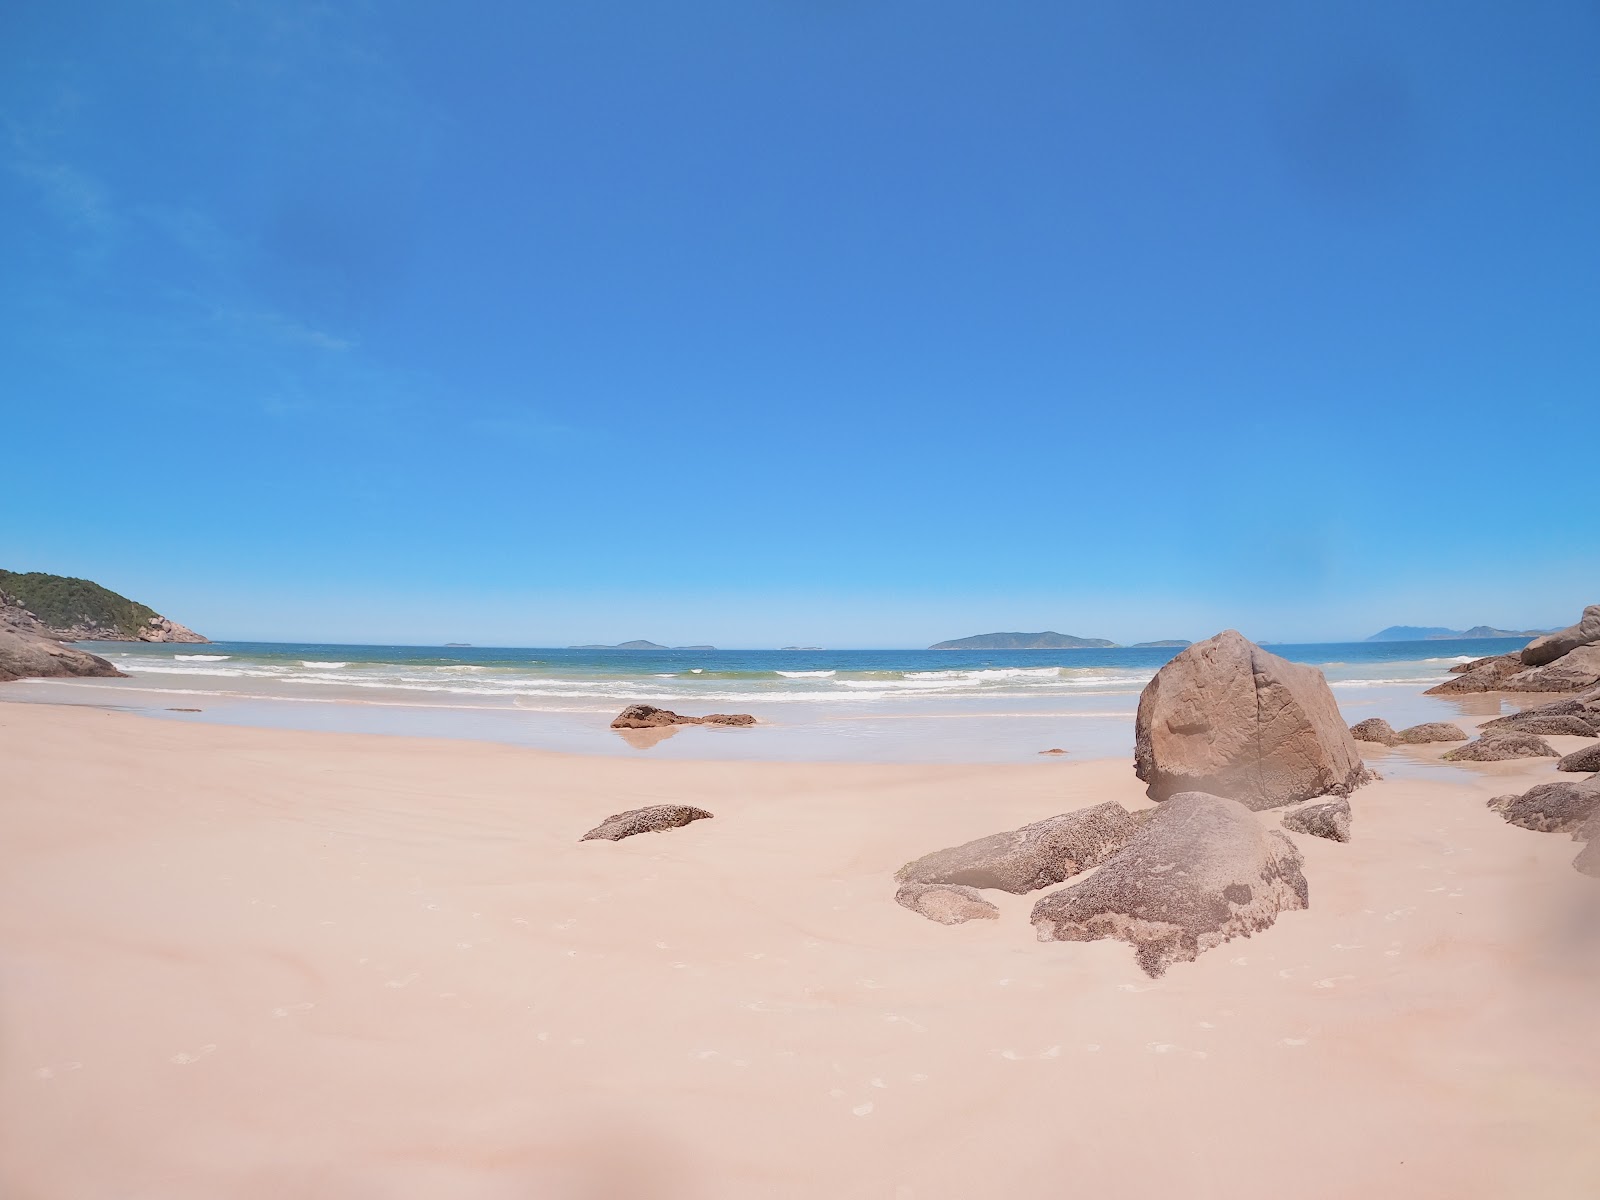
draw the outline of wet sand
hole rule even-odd
[[[1150,981],[1124,943],[1038,944],[1026,919],[1034,898],[992,893],[1003,919],[945,929],[894,905],[892,871],[929,849],[1107,799],[1147,804],[1126,761],[914,766],[590,758],[485,743],[190,724],[85,708],[0,703],[0,1194],[10,1199],[662,1197],[967,1197],[1095,1192],[1115,1197],[1590,1196],[1600,1175],[1600,885],[1572,870],[1573,841],[1508,827],[1483,800],[1556,777],[1552,760],[1435,769],[1442,746],[1369,753],[1387,779],[1356,792],[1351,844],[1300,837],[1312,907]],[[716,819],[619,843],[576,840],[609,812],[675,799],[709,807]]]

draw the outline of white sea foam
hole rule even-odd
[[[830,678],[836,676],[836,671],[832,670],[802,671],[784,671],[780,670],[775,673],[781,677],[794,679],[813,678]]]
[[[172,655],[173,659],[180,661],[225,661],[231,659],[232,655],[200,654],[182,654],[176,653]]]
[[[301,667],[313,669],[339,669],[351,666],[349,662],[329,661],[309,661],[301,660]]]

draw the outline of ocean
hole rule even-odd
[[[28,681],[0,689],[0,697],[111,705],[170,717],[295,728],[463,737],[590,753],[649,753],[669,757],[913,761],[1015,761],[1057,746],[1080,758],[1132,752],[1132,721],[1140,690],[1177,649],[1098,649],[1043,651],[811,650],[595,650],[220,642],[204,645],[85,643],[130,676],[114,680]],[[1423,697],[1457,663],[1519,646],[1509,639],[1271,645],[1273,653],[1321,668],[1350,720],[1381,714],[1397,724],[1477,713],[1483,699]],[[624,738],[607,727],[611,716],[630,703],[649,703],[691,714],[749,712],[761,722],[755,729],[680,728],[664,736]]]

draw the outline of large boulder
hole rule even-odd
[[[1285,829],[1340,842],[1350,841],[1351,817],[1351,807],[1348,798],[1338,797],[1331,801],[1304,805],[1284,813],[1280,821]]]
[[[1586,843],[1573,862],[1574,868],[1587,875],[1600,877],[1600,810],[1591,815],[1584,825],[1575,833],[1575,839]]]
[[[1600,782],[1589,779],[1577,781],[1560,781],[1538,785],[1523,794],[1498,796],[1488,801],[1488,807],[1497,812],[1509,823],[1538,832],[1577,832],[1600,808]]]
[[[702,717],[689,716],[646,704],[636,704],[626,707],[610,724],[611,728],[621,730],[652,729],[678,725],[695,725],[752,726],[757,723],[755,718],[748,714],[712,714]]]
[[[1451,669],[1455,677],[1427,690],[1424,694],[1451,694],[1476,693],[1500,689],[1505,679],[1525,669],[1525,665],[1517,652],[1477,660]]]
[[[14,625],[0,626],[0,682],[37,677],[124,677],[122,673],[103,658],[33,633]]]
[[[580,840],[619,840],[642,833],[667,830],[684,826],[696,820],[712,818],[714,814],[694,806],[678,804],[661,804],[611,815],[599,825],[584,834]]]
[[[1564,772],[1600,772],[1600,743],[1576,751],[1561,758],[1557,764],[1557,770]]]
[[[1477,740],[1445,753],[1441,759],[1449,761],[1500,761],[1536,757],[1559,757],[1558,752],[1536,735],[1504,730],[1493,730],[1485,733]]]
[[[899,887],[894,899],[902,906],[940,924],[951,925],[974,920],[992,920],[1000,918],[1000,910],[972,887],[952,884],[931,884],[909,883]]]
[[[1510,676],[1502,684],[1503,690],[1531,692],[1567,692],[1590,688],[1600,683],[1600,644],[1590,644],[1577,647],[1554,661]]]
[[[1090,878],[1051,893],[1038,900],[1030,917],[1040,941],[1089,941],[1115,937],[1134,945],[1138,964],[1151,976],[1160,976],[1173,961],[1192,961],[1203,951],[1270,926],[1279,912],[1306,908],[1309,902],[1301,855],[1284,833],[1266,830],[1243,804],[1214,795],[1188,791],[1171,796],[1146,825]]]
[[[1429,722],[1407,727],[1396,734],[1399,743],[1409,745],[1451,741],[1469,741],[1469,735],[1455,724],[1444,722]]]
[[[1104,861],[1132,837],[1139,824],[1119,803],[1107,802],[1089,808],[1063,814],[925,855],[897,870],[896,879],[903,883],[948,884],[997,889],[1019,895],[1058,883]]]
[[[1372,779],[1320,670],[1287,661],[1260,648],[1235,631],[1229,630],[1185,650],[1163,666],[1142,692],[1136,722],[1135,770],[1156,801],[1191,789],[1229,796],[1258,811],[1327,794],[1344,794]]]
[[[1372,717],[1363,720],[1348,728],[1353,740],[1391,746],[1397,744],[1398,736],[1390,724],[1384,718]]]
[[[1535,667],[1553,663],[1577,648],[1600,642],[1600,605],[1590,605],[1585,610],[1579,622],[1562,630],[1536,639],[1522,650],[1520,656],[1522,662],[1528,666]]]

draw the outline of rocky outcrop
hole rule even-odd
[[[1537,735],[1497,730],[1485,733],[1479,739],[1444,754],[1441,759],[1449,761],[1500,761],[1536,757],[1559,757],[1558,753]]]
[[[1398,743],[1398,734],[1384,718],[1370,717],[1348,728],[1353,739],[1360,742],[1374,743],[1393,746]]]
[[[1488,801],[1488,807],[1497,812],[1509,823],[1538,832],[1577,832],[1600,808],[1600,782],[1590,779],[1579,781],[1560,781],[1538,785],[1520,795],[1501,795]]]
[[[1537,639],[1519,652],[1468,663],[1460,674],[1429,690],[1429,694],[1456,694],[1491,691],[1542,692],[1564,692],[1579,691],[1600,685],[1600,605],[1590,605],[1577,625]]]
[[[907,883],[896,892],[895,899],[898,904],[929,919],[944,925],[952,925],[974,920],[992,920],[1000,918],[1000,910],[972,887],[949,884]]]
[[[1280,820],[1284,828],[1293,831],[1340,842],[1350,841],[1351,819],[1351,808],[1347,797],[1338,797],[1331,801],[1309,804],[1287,811]]]
[[[1194,960],[1201,952],[1271,926],[1280,912],[1307,908],[1309,900],[1300,853],[1284,833],[1266,830],[1243,804],[1213,795],[1188,791],[1172,795],[1142,829],[1089,879],[1050,893],[1036,902],[1031,919],[1040,941],[1088,941],[1113,937],[1133,944],[1139,965],[1151,976],[1162,975],[1173,962]]]
[[[606,840],[617,841],[638,834],[672,829],[686,825],[696,820],[712,818],[714,814],[693,806],[677,804],[661,804],[611,815],[600,824],[583,835],[580,840]]]
[[[617,730],[650,729],[676,725],[693,725],[752,726],[757,723],[753,716],[746,714],[710,714],[703,717],[687,716],[650,705],[637,704],[628,706],[611,722],[610,727]]]
[[[122,673],[104,659],[54,640],[4,625],[0,630],[0,682],[42,677],[122,677]]]
[[[1446,722],[1428,722],[1408,727],[1398,732],[1397,738],[1400,743],[1410,745],[1452,741],[1469,741],[1469,735],[1457,726]]]
[[[140,604],[88,580],[37,572],[23,573],[0,570],[0,585],[9,595],[11,603],[26,610],[42,629],[33,630],[58,640],[73,641],[94,640],[205,643],[208,639]]]
[[[1577,648],[1600,642],[1600,605],[1590,605],[1585,610],[1578,623],[1535,640],[1520,652],[1521,661],[1528,666],[1535,667],[1553,663]]]
[[[903,866],[894,876],[902,883],[951,884],[1023,894],[1061,882],[1106,860],[1134,835],[1138,823],[1119,803],[1107,802],[1096,806],[1048,818],[1013,830],[995,834],[929,854]]]
[[[1576,751],[1561,758],[1557,764],[1557,770],[1564,772],[1600,772],[1600,743]]]
[[[1482,732],[1508,731],[1545,736],[1572,736],[1590,738],[1597,736],[1595,722],[1578,715],[1551,715],[1528,713],[1499,718],[1482,725]]]
[[[1600,812],[1595,812],[1575,835],[1576,840],[1587,843],[1574,860],[1573,865],[1578,871],[1589,876],[1600,877]]]
[[[1327,794],[1345,794],[1371,778],[1321,671],[1269,654],[1232,629],[1182,651],[1159,671],[1142,692],[1136,722],[1135,770],[1153,799],[1161,800],[1193,789],[1232,797],[1252,809],[1271,808]]]

